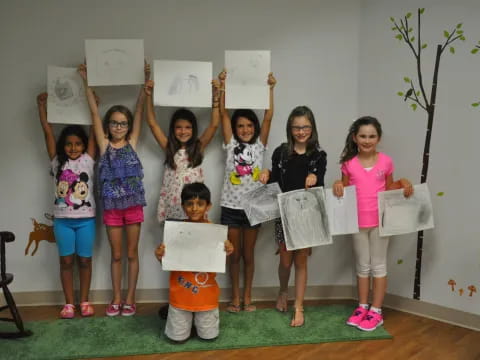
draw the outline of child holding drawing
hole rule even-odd
[[[203,170],[201,166],[204,151],[214,136],[220,122],[219,107],[219,80],[212,80],[212,101],[211,120],[209,125],[200,137],[198,137],[198,129],[196,116],[189,109],[179,109],[172,114],[167,137],[156,121],[152,96],[154,84],[151,79],[145,83],[145,93],[147,97],[147,113],[146,120],[157,142],[166,155],[163,179],[157,211],[157,218],[161,224],[167,219],[185,219],[185,214],[180,203],[180,195],[184,184],[204,181]]]
[[[197,333],[200,338],[206,340],[212,340],[219,336],[219,313],[218,306],[220,290],[215,279],[216,273],[172,271],[170,277],[169,305],[165,334],[173,343],[183,343],[190,337],[192,325],[194,319]],[[207,217],[207,213],[211,207],[210,192],[206,185],[199,182],[185,185],[181,193],[181,203],[187,217],[186,221],[198,223],[210,223]],[[160,244],[155,251],[156,258],[161,261],[167,250],[164,244]],[[225,250],[228,256],[233,252],[233,245],[226,239],[225,244]]]
[[[355,185],[357,197],[359,233],[353,235],[353,243],[356,265],[359,305],[345,323],[365,331],[372,331],[383,324],[382,305],[387,286],[387,252],[389,237],[380,237],[378,227],[378,192],[403,188],[405,197],[412,195],[413,191],[412,184],[407,179],[393,180],[393,172],[394,168],[392,160],[389,156],[377,151],[376,147],[382,137],[382,128],[377,119],[369,116],[365,116],[358,119],[351,125],[346,139],[345,146],[340,159],[342,179],[335,182],[333,186],[333,194],[339,197],[343,196],[344,186]],[[369,308],[368,301],[371,275],[373,279],[373,301]]]
[[[64,127],[56,142],[51,125],[47,121],[47,93],[38,94],[37,101],[40,120],[44,134],[48,154],[51,161],[51,166],[55,187],[54,220],[53,226],[60,257],[60,275],[66,303],[60,313],[60,317],[64,319],[72,319],[75,315],[73,273],[73,263],[77,257],[80,279],[80,311],[82,316],[93,316],[94,308],[88,301],[92,270],[92,254],[95,237],[95,203],[93,193],[94,160],[96,156],[96,146],[92,130],[89,139],[82,127],[78,125],[72,125]]]
[[[102,122],[92,89],[87,85],[87,68],[82,63],[78,70],[83,79],[97,143],[99,147],[101,156],[98,167],[102,201],[104,210],[103,217],[111,247],[111,272],[113,292],[113,299],[106,309],[106,316],[133,316],[136,312],[135,295],[139,269],[138,248],[141,226],[144,219],[143,208],[146,204],[143,183],[143,167],[135,151],[140,133],[145,99],[145,94],[142,88],[139,94],[134,115],[124,105],[115,105],[108,110]],[[128,273],[128,289],[126,301],[122,303],[121,292],[122,262],[122,245],[124,231],[127,239]],[[150,77],[150,66],[145,64],[145,82]]]
[[[273,91],[276,81],[272,73],[269,74],[267,82],[270,88],[269,96],[270,100],[269,109],[265,110],[263,121],[261,127],[255,113],[249,109],[239,109],[234,112],[231,119],[225,108],[225,88],[226,70],[219,75],[223,94],[220,99],[220,112],[222,120],[222,128],[224,140],[224,148],[227,154],[223,189],[221,199],[221,223],[229,226],[228,237],[235,248],[229,263],[232,286],[232,299],[226,311],[237,313],[242,309],[240,303],[240,286],[239,282],[240,266],[240,261],[243,257],[244,267],[244,279],[243,310],[248,312],[255,311],[256,307],[252,304],[251,293],[254,271],[254,251],[259,225],[251,226],[240,203],[244,194],[261,186],[259,179],[259,174],[262,167],[263,157],[266,147],[273,115]]]
[[[286,126],[287,141],[276,148],[272,156],[272,171],[263,170],[260,175],[260,181],[264,184],[268,182],[278,182],[280,187],[283,192],[324,185],[324,177],[326,169],[326,154],[319,145],[314,115],[307,106],[298,106],[291,111]],[[307,259],[311,251],[310,248],[301,249],[287,252],[281,220],[277,220],[275,224],[275,237],[279,244],[280,260],[278,271],[280,286],[276,307],[279,312],[286,312],[288,308],[288,285],[292,264],[295,264],[295,298],[294,311],[290,326],[295,327],[303,326],[304,322],[303,307],[303,302],[307,279]]]

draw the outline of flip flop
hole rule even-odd
[[[243,307],[243,311],[248,312],[255,312],[256,310],[256,306],[250,303],[251,304],[244,304]]]
[[[240,305],[236,305],[232,303],[229,303],[226,309],[227,312],[233,313],[237,313],[241,311],[241,307]]]

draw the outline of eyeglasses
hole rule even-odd
[[[312,126],[308,125],[304,126],[291,126],[292,131],[294,132],[298,132],[302,131],[307,132],[311,132],[312,130]]]
[[[118,122],[114,120],[110,120],[109,122],[109,126],[111,127],[128,128],[128,122]]]

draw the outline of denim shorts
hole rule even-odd
[[[234,209],[225,207],[221,207],[221,225],[228,225],[229,227],[252,228],[259,228],[261,224],[256,224],[258,225],[251,226],[249,221],[244,211],[240,209]]]

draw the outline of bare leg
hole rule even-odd
[[[258,228],[253,229],[244,229],[243,253],[244,265],[244,303],[247,307],[251,302],[251,293],[254,274],[255,263],[254,258],[254,253],[257,236],[258,232]]]
[[[88,300],[91,281],[92,269],[92,261],[91,257],[83,257],[77,256],[78,265],[80,278],[80,303],[89,301]]]
[[[279,295],[277,301],[276,307],[278,311],[283,312],[287,311],[288,303],[288,285],[290,276],[291,268],[293,261],[293,252],[284,249],[280,249],[280,260],[278,269],[278,273],[280,285]]]
[[[113,295],[112,304],[121,304],[121,283],[122,271],[121,267],[122,247],[122,240],[123,228],[119,226],[107,226],[107,232],[111,247],[111,272]]]
[[[359,303],[362,304],[368,304],[368,299],[370,284],[370,278],[368,277],[361,277],[357,276],[357,287]]]
[[[295,277],[295,312],[290,325],[294,327],[302,326],[304,324],[303,307],[303,303],[305,291],[307,280],[307,260],[311,249],[302,249],[294,251]]]
[[[240,270],[240,261],[242,252],[241,245],[241,228],[228,227],[228,239],[232,244],[234,248],[234,252],[228,257],[229,265],[229,269],[231,281],[232,289],[232,297],[231,304],[234,306],[228,307],[229,311],[238,311],[240,304],[239,274]]]
[[[74,304],[73,278],[73,269],[74,255],[67,256],[60,256],[60,276],[66,304]]]
[[[141,223],[137,223],[133,224],[126,225],[127,241],[128,270],[128,291],[126,301],[127,304],[135,304],[135,295],[139,271],[138,245],[141,227]]]
[[[383,304],[384,298],[386,292],[387,286],[387,278],[386,276],[384,277],[374,277],[373,280],[373,295],[372,306],[374,307],[381,308]]]

